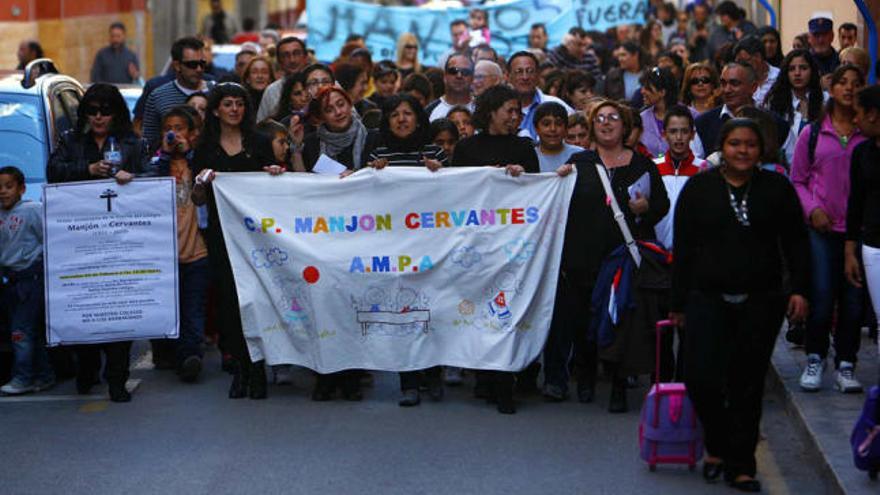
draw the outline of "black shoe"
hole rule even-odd
[[[497,404],[497,411],[502,414],[516,414],[516,407],[512,395],[503,397],[498,397]]]
[[[802,324],[796,324],[790,323],[789,327],[785,335],[785,339],[790,343],[797,346],[803,346],[804,344],[805,326]]]
[[[579,382],[577,389],[578,402],[586,404],[592,403],[595,397],[595,384],[580,384]]]
[[[402,407],[412,407],[416,406],[420,404],[420,394],[418,389],[409,389],[403,391],[398,403]]]
[[[340,379],[343,398],[348,401],[361,401],[363,398],[360,388],[360,377],[357,373],[349,372],[344,372],[345,374]]]
[[[110,401],[118,403],[130,402],[132,398],[130,393],[127,390],[124,382],[121,384],[110,384],[109,389]]]
[[[500,414],[515,414],[516,408],[513,396],[513,389],[512,384],[505,380],[500,380],[496,378],[496,382],[494,384],[494,397],[497,403],[497,409]]]
[[[714,483],[718,481],[721,477],[724,472],[724,466],[722,462],[713,463],[705,462],[704,460],[702,468],[702,473],[704,480],[708,483]]]
[[[494,394],[492,388],[491,382],[484,378],[477,378],[476,382],[474,386],[474,397],[480,399],[485,399],[488,401],[494,400]]]
[[[434,401],[441,401],[445,394],[444,384],[442,374],[437,374],[439,375],[429,377],[426,381],[427,383],[427,391],[430,398]]]
[[[202,369],[202,361],[200,357],[195,355],[192,355],[183,360],[183,361],[178,369],[178,375],[181,381],[191,383],[196,381]]]
[[[231,374],[235,372],[236,366],[236,362],[234,358],[229,354],[224,353],[222,356],[221,366],[221,370],[225,372]]]
[[[232,381],[228,395],[230,399],[238,399],[246,397],[248,394],[248,388],[249,376],[244,371],[240,365],[240,363],[236,363],[232,375]]]
[[[626,379],[618,380],[617,379],[613,382],[609,404],[609,413],[624,413],[628,411]]]
[[[729,486],[743,492],[757,493],[761,491],[761,483],[756,479],[747,479],[739,481],[733,480],[728,481]]]
[[[259,361],[252,364],[251,367],[249,379],[249,397],[252,399],[267,399],[267,378],[264,363],[264,361]]]
[[[88,373],[82,375],[78,374],[76,378],[76,385],[77,393],[81,395],[88,395],[96,384],[100,383],[99,379],[95,375]]]

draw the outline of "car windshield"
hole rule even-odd
[[[41,101],[37,95],[0,94],[0,164],[16,166],[23,171],[29,185],[26,196],[32,199],[40,198],[39,184],[45,182],[45,169],[47,158],[47,150],[44,115],[41,109]]]

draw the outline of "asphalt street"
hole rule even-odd
[[[85,398],[74,395],[74,385],[69,381],[44,394],[15,398],[0,398],[0,433],[5,457],[0,466],[0,492],[7,494],[138,494],[161,493],[214,494],[266,493],[307,494],[516,494],[572,493],[597,494],[693,494],[736,493],[724,485],[705,485],[699,473],[680,466],[662,466],[652,474],[638,458],[637,432],[639,400],[646,387],[630,390],[631,413],[616,415],[607,414],[608,383],[600,385],[597,403],[586,405],[571,401],[550,405],[537,396],[520,398],[518,414],[505,417],[481,400],[473,399],[470,387],[448,388],[446,400],[408,409],[397,407],[398,375],[380,372],[362,402],[312,402],[309,398],[313,378],[306,370],[296,371],[294,385],[270,385],[270,398],[262,401],[226,399],[229,377],[220,371],[216,353],[209,354],[202,380],[196,384],[179,383],[173,372],[153,370],[142,362],[131,376],[140,381],[130,404],[112,404],[99,394]],[[759,476],[768,494],[826,494],[831,489],[815,468],[815,459],[791,424],[780,399],[771,393],[767,396],[759,456]]]

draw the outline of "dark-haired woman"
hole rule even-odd
[[[146,142],[134,134],[129,111],[121,94],[115,86],[97,83],[91,86],[84,95],[80,103],[76,128],[63,134],[47,165],[47,178],[50,183],[95,180],[114,178],[120,184],[128,183],[137,175],[145,173],[149,158],[149,150]],[[110,399],[115,402],[127,402],[132,399],[125,387],[129,372],[131,341],[79,346],[76,350],[79,362],[76,383],[79,394],[87,394],[99,380],[102,350],[106,358],[105,377],[108,382]],[[121,161],[113,163],[104,160],[111,142],[115,142],[121,153]]]
[[[233,368],[233,379],[229,392],[229,398],[242,398],[249,395],[253,399],[262,399],[267,396],[266,375],[263,361],[252,362],[242,329],[240,307],[231,266],[224,241],[215,199],[211,183],[215,172],[240,172],[265,171],[275,175],[284,172],[284,167],[275,163],[271,142],[254,132],[254,118],[256,111],[245,88],[237,83],[223,83],[215,87],[211,92],[206,113],[205,128],[201,135],[193,160],[194,173],[196,177],[192,197],[194,204],[209,204],[209,220],[206,238],[217,294],[215,323],[219,328],[222,348],[231,354],[235,361]]]
[[[481,132],[461,140],[456,146],[452,162],[452,166],[492,166],[505,167],[510,174],[515,176],[525,172],[537,174],[540,170],[537,156],[531,139],[517,136],[522,113],[518,94],[511,88],[504,86],[493,86],[478,96],[472,124]],[[477,377],[477,385],[474,395],[496,401],[498,411],[503,414],[512,414],[516,412],[513,396],[515,377],[513,373],[494,371],[479,371]]]
[[[655,67],[643,75],[641,91],[644,102],[648,107],[640,113],[643,130],[639,140],[653,157],[659,157],[666,153],[668,145],[663,137],[663,121],[667,110],[676,104],[679,92],[678,85],[674,76],[670,70]],[[694,117],[698,116],[693,110]]]
[[[633,42],[624,42],[614,53],[618,63],[618,67],[613,68],[607,73],[605,84],[605,95],[610,99],[632,102],[639,97],[640,81],[643,72],[647,64],[647,55],[640,49],[639,45]]]
[[[784,57],[782,49],[780,33],[773,26],[765,26],[758,29],[756,34],[761,40],[764,47],[764,57],[767,63],[778,68],[781,65]]]
[[[430,142],[430,125],[427,114],[415,98],[407,94],[398,94],[390,97],[383,104],[383,115],[380,125],[380,134],[384,145],[375,149],[370,153],[367,165],[376,169],[382,169],[388,166],[426,167],[433,172],[446,165],[447,157],[440,147]],[[400,406],[405,407],[417,406],[420,402],[419,386],[423,375],[427,384],[429,396],[436,401],[441,400],[444,394],[441,365],[422,370],[399,373],[401,391]]]
[[[293,113],[298,113],[305,115],[308,109],[308,105],[311,99],[305,87],[305,78],[301,72],[285,77],[277,110],[272,119],[287,126]]]
[[[821,113],[825,97],[821,86],[819,69],[814,59],[808,50],[793,50],[785,56],[780,67],[780,74],[764,99],[763,108],[770,110],[783,118],[788,122],[791,129],[798,135],[807,124],[818,119]],[[794,156],[787,156],[790,163]]]
[[[678,200],[674,220],[674,248],[673,283],[670,318],[685,329],[685,362],[687,389],[704,428],[706,452],[702,474],[709,483],[723,476],[735,488],[749,492],[760,491],[754,454],[758,439],[764,381],[776,337],[786,313],[793,322],[806,318],[809,270],[808,243],[797,195],[785,176],[758,168],[765,142],[758,126],[749,119],[730,119],[720,130],[722,165],[689,179]],[[790,273],[791,294],[783,294],[783,265]]]
[[[364,116],[367,112],[378,108],[374,103],[364,97],[369,83],[369,76],[364,68],[361,66],[350,64],[341,64],[335,67],[335,73],[336,79],[340,86],[347,92],[353,103],[355,109],[360,116]]]
[[[832,73],[829,99],[823,117],[804,129],[797,140],[791,170],[791,180],[798,193],[803,209],[802,215],[809,227],[810,252],[812,265],[810,301],[812,309],[807,325],[804,343],[808,361],[800,380],[800,387],[806,391],[816,391],[821,388],[832,327],[835,326],[833,343],[835,351],[835,387],[843,393],[860,392],[862,387],[855,377],[854,372],[861,338],[860,331],[864,307],[864,291],[846,281],[843,274],[847,200],[850,190],[850,164],[853,150],[865,139],[853,123],[855,95],[864,84],[864,77],[857,67],[845,64]],[[818,126],[814,149],[810,151],[812,126]]]

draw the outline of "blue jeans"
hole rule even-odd
[[[203,353],[201,348],[206,320],[207,302],[207,295],[210,277],[209,261],[207,257],[190,263],[179,264],[179,275],[180,285],[179,296],[181,317],[179,337],[176,348],[176,357],[178,365],[191,356],[202,357]]]
[[[810,228],[809,233],[811,252],[811,271],[810,312],[805,335],[805,346],[807,354],[817,354],[824,359],[828,353],[835,306],[837,311],[836,328],[834,334],[835,364],[839,365],[841,361],[856,363],[860,342],[860,328],[866,301],[865,290],[853,286],[847,282],[844,276],[844,235],[836,233],[822,234]]]
[[[3,288],[0,301],[5,307],[10,319],[9,327],[14,359],[12,370],[12,379],[24,385],[30,385],[36,380],[47,382],[54,381],[54,373],[49,362],[48,355],[45,345],[45,316],[44,283],[41,262],[38,267],[32,267],[20,272],[13,272],[9,274],[11,282]]]

